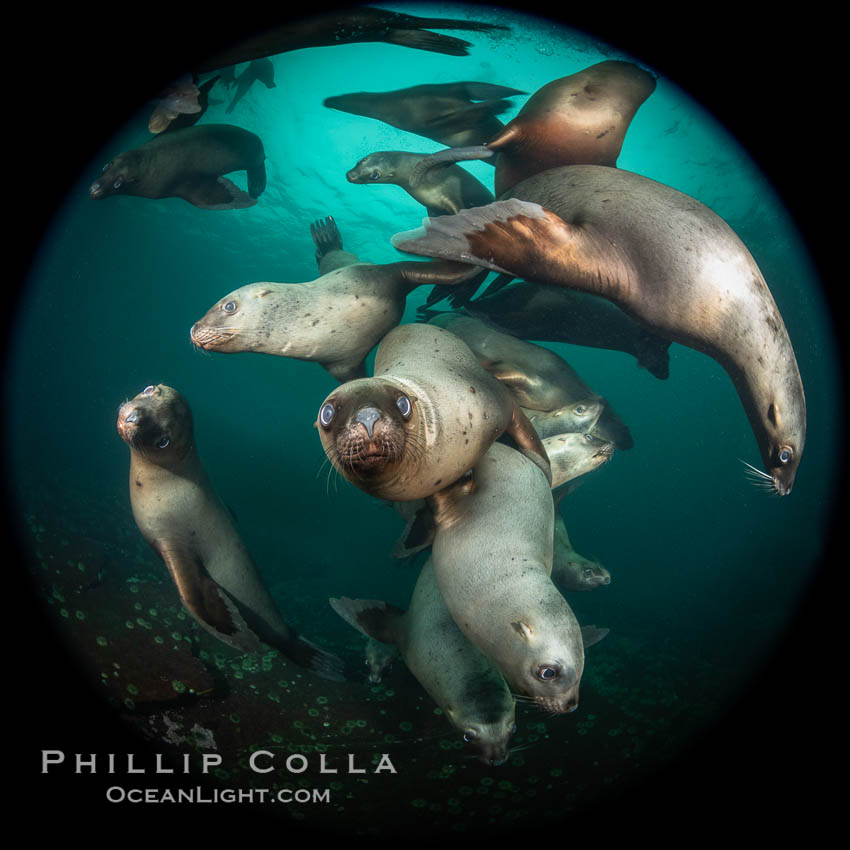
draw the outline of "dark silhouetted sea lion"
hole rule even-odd
[[[129,485],[133,515],[142,535],[164,561],[180,595],[182,603],[200,625],[222,641],[242,651],[261,652],[260,640],[270,645],[300,665],[330,679],[341,681],[342,661],[297,634],[283,621],[226,509],[215,494],[195,448],[192,413],[187,401],[175,390],[162,384],[148,387],[119,408],[117,430],[131,450]]]
[[[482,147],[441,152],[421,163],[411,179],[413,187],[432,164],[495,156],[495,193],[500,195],[524,179],[553,168],[578,164],[616,166],[626,132],[638,108],[656,88],[654,76],[633,63],[617,60],[606,60],[569,76],[549,82],[531,96],[514,119]]]
[[[632,449],[633,441],[629,430],[606,400],[588,387],[573,368],[559,355],[547,348],[524,341],[493,327],[480,319],[453,313],[443,313],[431,319],[430,323],[446,329],[460,337],[478,358],[480,364],[509,388],[522,407],[545,412],[550,412],[588,400],[600,400],[603,405],[603,411],[587,432],[613,442],[620,449]]]
[[[348,182],[359,184],[393,184],[401,187],[416,200],[425,206],[430,216],[455,213],[465,208],[487,204],[493,201],[493,195],[484,185],[461,167],[454,165],[431,170],[414,190],[409,185],[409,177],[416,164],[428,155],[395,151],[381,151],[369,155],[358,162],[346,175]]]
[[[365,648],[365,661],[369,672],[367,678],[370,683],[377,684],[383,680],[385,674],[391,669],[393,664],[399,657],[398,647],[393,644],[386,644],[368,636]]]
[[[200,208],[213,210],[236,209],[253,206],[266,185],[265,156],[261,140],[253,133],[232,125],[207,124],[161,133],[139,147],[118,155],[105,166],[102,175],[89,187],[89,196],[95,200],[122,193],[153,199],[179,197]],[[240,170],[246,170],[248,183],[247,194],[221,175]]]
[[[284,52],[306,48],[365,42],[382,42],[455,56],[467,55],[470,43],[461,39],[427,31],[430,29],[457,29],[484,32],[509,29],[502,25],[463,19],[424,18],[367,6],[360,6],[307,17],[264,30],[253,37],[242,41],[200,63],[194,70],[200,73]]]
[[[487,83],[473,82],[456,82],[441,84],[427,84],[386,92],[360,92],[326,98],[323,103],[327,107],[376,119],[402,130],[420,135],[446,145],[457,146],[479,145],[501,131],[504,126],[495,116],[509,109],[511,104],[503,98],[524,93],[518,90]]]
[[[366,635],[398,647],[406,665],[482,762],[495,767],[507,761],[509,740],[515,730],[515,701],[503,677],[490,661],[462,632],[455,623],[437,586],[431,560],[423,566],[406,611],[379,600],[332,598],[329,603],[344,620]]]
[[[269,89],[276,87],[274,76],[274,65],[268,58],[259,58],[251,61],[247,68],[236,78],[236,92],[225,110],[227,114],[231,113],[237,105],[250,89],[254,82],[258,81],[264,84]]]
[[[397,234],[392,243],[402,250],[473,263],[501,272],[602,295],[660,334],[711,356],[729,373],[746,412],[768,473],[761,473],[779,495],[790,493],[804,447],[806,419],[804,392],[794,352],[781,315],[759,269],[743,242],[721,218],[696,200],[672,188],[621,169],[582,165],[549,170],[522,182],[511,189],[511,199],[427,221],[428,233]]]
[[[394,328],[382,339],[376,354],[373,377],[349,381],[332,392],[320,406],[316,423],[323,448],[334,467],[351,483],[373,496],[391,501],[412,501],[426,497],[452,483],[470,469],[498,436],[507,431],[522,451],[549,476],[549,463],[540,439],[505,386],[483,369],[467,345],[452,333],[430,325],[406,324]]]

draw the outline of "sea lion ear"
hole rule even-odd
[[[273,290],[269,288],[267,288],[257,292],[256,297],[260,298],[265,297],[273,292]]]
[[[777,429],[781,429],[781,419],[777,405],[775,403],[771,403],[766,414],[769,420]]]
[[[533,637],[533,629],[527,624],[520,621],[516,621],[511,623],[512,626],[524,640],[530,642]]]

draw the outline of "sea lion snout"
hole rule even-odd
[[[370,439],[374,439],[373,432],[375,423],[381,418],[381,412],[377,409],[373,407],[366,407],[358,411],[354,417],[354,421],[363,425]]]

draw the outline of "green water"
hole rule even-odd
[[[7,461],[12,474],[11,498],[22,514],[62,520],[113,553],[112,574],[133,573],[137,541],[127,494],[128,449],[114,431],[117,406],[152,382],[177,387],[193,408],[199,453],[287,620],[309,637],[353,657],[359,640],[325,603],[328,596],[377,597],[405,606],[417,574],[389,557],[402,526],[395,513],[330,473],[312,422],[335,381],[317,364],[253,354],[205,355],[191,348],[188,329],[221,295],[253,281],[305,282],[317,276],[308,224],[333,214],[347,249],[370,263],[397,261],[389,236],[418,225],[424,210],[398,187],[349,185],[344,174],[364,155],[379,150],[435,151],[441,145],[368,119],[324,108],[323,98],[353,91],[380,91],[431,82],[478,79],[530,91],[604,59],[632,57],[546,21],[494,9],[476,16],[512,26],[511,34],[466,34],[475,45],[472,57],[451,57],[376,43],[304,50],[274,56],[277,88],[254,87],[229,117],[223,114],[230,95],[217,90],[203,122],[232,122],[259,135],[266,149],[268,188],[251,210],[204,212],[182,201],[116,197],[93,203],[85,191],[109,157],[146,140],[147,105],[95,156],[69,194],[42,245],[19,308],[6,371]],[[671,680],[710,679],[710,705],[702,724],[724,715],[756,675],[794,618],[826,543],[828,516],[836,495],[835,453],[839,438],[838,368],[834,333],[813,267],[793,223],[756,165],[712,117],[663,75],[629,129],[618,165],[691,194],[723,217],[745,241],[766,277],[792,340],[807,395],[807,447],[790,497],[770,498],[747,482],[739,457],[761,467],[756,444],[731,380],[715,361],[674,343],[670,350],[670,379],[659,382],[623,353],[551,344],[595,390],[610,400],[634,436],[634,449],[619,453],[563,505],[575,549],[604,563],[613,576],[611,586],[568,598],[580,622],[609,626],[608,643],[639,647],[630,657],[647,661],[629,672],[635,687],[656,690],[662,716]],[[610,692],[622,669],[606,671],[605,642],[588,653],[585,700]],[[415,6],[410,13],[477,17],[461,7]],[[404,321],[412,321],[428,290],[424,287],[409,296]],[[45,334],[46,324],[57,316],[74,334]],[[492,168],[471,163],[468,169],[490,186]],[[525,99],[518,96],[503,122],[515,115]],[[422,770],[422,799],[428,799],[427,765]],[[583,766],[570,759],[570,777],[581,775]],[[665,667],[652,664],[655,651],[664,653]],[[587,771],[592,774],[593,749],[586,747]],[[582,710],[558,724],[580,723]],[[244,188],[244,173],[229,176]]]

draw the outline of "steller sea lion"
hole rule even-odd
[[[335,221],[331,215],[325,218],[317,220],[310,225],[311,235],[316,248],[315,256],[320,276],[340,268],[359,262],[359,258],[353,253],[344,251],[341,235]]]
[[[548,480],[530,460],[506,445],[494,443],[464,479],[428,498],[436,526],[431,555],[437,584],[456,625],[499,669],[514,691],[531,698],[537,706],[551,712],[565,713],[577,708],[579,685],[584,665],[584,650],[580,626],[568,604],[552,582],[554,504]]]
[[[256,81],[262,82],[268,89],[275,88],[276,84],[274,78],[274,66],[268,58],[259,58],[251,61],[247,68],[235,79],[236,87],[236,92],[225,110],[226,114],[230,114]]]
[[[601,166],[579,165],[545,171],[512,187],[509,200],[426,221],[427,235],[421,231],[393,236],[394,246],[415,253],[474,263],[497,271],[604,296],[661,335],[711,356],[727,371],[742,401],[768,473],[758,473],[780,496],[790,493],[804,448],[806,421],[804,392],[793,348],[779,310],[753,257],[732,229],[709,208],[679,191],[630,172]]]
[[[611,578],[609,571],[599,563],[588,559],[576,552],[571,543],[561,514],[556,510],[555,514],[553,564],[551,577],[553,582],[568,591],[587,591],[610,584]]]
[[[402,318],[408,293],[422,284],[456,284],[479,272],[468,265],[452,263],[398,262],[389,264],[347,263],[311,281],[297,284],[262,282],[242,286],[217,301],[190,330],[191,342],[202,349],[226,353],[255,352],[318,362],[341,383],[365,376],[364,360],[371,350]],[[319,258],[320,269],[347,262],[340,244],[340,249],[330,249]],[[322,243],[326,229],[320,224],[315,237]]]
[[[478,358],[480,365],[507,386],[522,407],[539,411],[550,412],[578,403],[587,411],[586,400],[599,401],[603,406],[603,411],[587,432],[611,441],[620,449],[630,449],[634,445],[629,430],[606,400],[591,390],[582,380],[576,371],[559,355],[547,348],[524,341],[501,331],[476,318],[452,313],[443,313],[431,319],[429,323],[446,329],[460,337]]]
[[[298,664],[329,680],[342,681],[342,661],[299,635],[281,617],[227,511],[215,493],[195,448],[192,411],[183,397],[173,389],[162,384],[150,386],[119,408],[117,430],[130,449],[130,497],[134,518],[144,538],[165,563],[186,609],[203,628],[230,646],[244,652],[261,652],[260,640],[276,649]]]
[[[465,637],[454,621],[438,588],[430,559],[422,568],[406,611],[378,600],[331,598],[329,603],[344,620],[369,637],[397,646],[407,667],[441,709],[479,759],[487,765],[496,766],[503,764],[508,758],[508,742],[515,730],[515,701],[503,677],[483,653]]]
[[[441,328],[420,324],[406,324],[394,328],[381,341],[376,354],[373,377],[347,381],[331,393],[321,405],[315,425],[328,458],[343,477],[370,495],[392,501],[411,501],[424,498],[449,485],[471,468],[497,437],[506,431],[549,479],[549,463],[541,441],[507,388],[480,366],[475,356],[462,340]]]
[[[372,684],[379,684],[387,672],[391,669],[392,665],[399,655],[398,648],[394,645],[382,643],[368,636],[365,648],[365,660],[368,671],[368,681]]]
[[[253,206],[266,186],[263,143],[255,134],[232,125],[206,124],[187,127],[155,136],[139,147],[118,155],[105,165],[101,177],[90,185],[89,196],[93,199],[101,199],[112,195],[123,194],[152,198],[179,197],[200,208],[213,210],[238,209]],[[248,183],[247,194],[222,175],[238,170],[246,170]]]
[[[542,439],[567,433],[592,433],[595,426],[604,409],[604,399],[598,397],[581,400],[547,412],[523,408],[522,409],[537,432]]]
[[[464,19],[426,18],[366,6],[336,10],[303,18],[266,29],[251,38],[244,40],[198,64],[194,71],[200,73],[276,54],[305,48],[367,42],[381,42],[455,56],[468,55],[469,42],[454,37],[428,31],[428,29],[456,29],[483,32],[510,29],[503,25]]]
[[[457,146],[479,145],[501,131],[504,126],[495,116],[510,108],[511,104],[504,98],[524,93],[518,90],[487,83],[465,81],[441,84],[427,84],[386,92],[360,92],[326,98],[323,103],[327,107],[376,119],[402,130],[420,135],[446,145]]]
[[[626,132],[637,110],[656,88],[654,76],[633,63],[617,60],[605,60],[576,73],[548,83],[531,96],[514,119],[482,146],[439,152],[421,163],[410,179],[414,187],[430,168],[448,162],[495,157],[495,192],[499,196],[524,179],[553,168],[579,164],[616,166]]]
[[[381,151],[369,155],[359,161],[346,175],[347,181],[357,184],[393,184],[401,187],[417,201],[425,206],[430,216],[455,213],[465,208],[487,204],[493,201],[493,195],[484,185],[461,167],[454,165],[439,169],[432,169],[414,190],[409,184],[409,177],[417,163],[428,155],[395,151]]]

